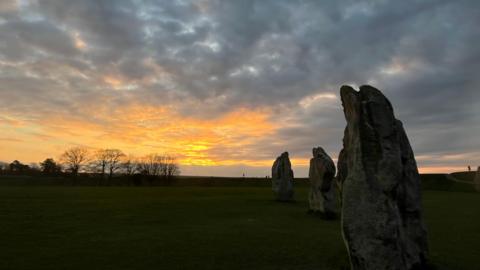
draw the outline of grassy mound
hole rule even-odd
[[[425,190],[450,191],[463,192],[475,192],[473,185],[466,183],[456,182],[449,179],[447,177],[445,174],[421,174],[422,187],[424,191]]]
[[[462,181],[466,181],[473,182],[476,174],[476,172],[472,172],[474,171],[470,172],[455,172],[451,174],[453,177],[457,179]]]

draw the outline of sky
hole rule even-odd
[[[452,172],[480,165],[480,1],[410,1],[377,1],[225,0],[170,1],[76,0],[1,0],[0,5],[0,160],[8,162],[17,159],[25,163],[41,161],[49,157],[58,158],[68,147],[117,148],[129,154],[140,156],[152,153],[166,153],[176,156],[184,175],[268,176],[274,159],[284,151],[289,151],[296,176],[306,176],[312,147],[321,146],[336,160],[340,150],[345,121],[339,96],[340,85],[346,84],[356,87],[367,83],[381,90],[393,104],[397,118],[403,121],[421,172]]]

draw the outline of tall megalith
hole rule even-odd
[[[294,176],[291,167],[291,161],[290,163],[288,152],[284,152],[276,159],[272,167],[272,187],[274,194],[276,200],[285,202],[293,200],[293,196],[294,192],[293,187],[293,180]]]
[[[428,250],[426,230],[422,218],[421,193],[420,178],[412,149],[401,122],[395,118],[391,103],[380,91],[370,86],[361,86],[358,92],[348,86],[342,86],[340,92],[347,125],[344,132],[343,147],[338,162],[338,173],[342,194],[342,232],[349,254],[351,265],[353,270],[368,269],[410,270],[426,268],[426,258]]]
[[[330,157],[321,147],[312,148],[313,157],[310,161],[309,175],[309,179],[311,187],[309,194],[309,211],[319,214],[327,218],[333,218],[336,213],[336,202],[334,178],[336,170],[333,160]]]

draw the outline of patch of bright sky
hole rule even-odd
[[[363,15],[363,16],[367,15],[367,16],[372,14],[373,10],[371,6],[373,4],[363,2],[360,2],[349,5],[344,9],[343,14],[343,18],[347,19],[351,17],[353,17],[357,15]]]
[[[316,103],[319,102],[327,100],[329,101],[336,100],[337,98],[336,94],[331,92],[329,93],[321,93],[304,97],[304,98],[299,101],[299,105],[303,107],[303,108],[307,108]]]
[[[198,42],[195,44],[201,45],[199,46],[205,47],[209,49],[213,52],[215,52],[215,53],[220,51],[221,47],[220,43],[217,42],[217,41],[210,39],[208,39],[202,42]]]
[[[243,65],[243,66],[233,71],[229,74],[229,76],[234,77],[243,75],[247,74],[253,76],[258,76],[260,73],[260,71],[255,67],[251,65]]]

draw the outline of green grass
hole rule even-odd
[[[39,175],[37,176],[17,175],[0,175],[0,186],[72,186],[74,181],[76,186],[98,186],[101,181],[99,176],[85,175],[79,176],[75,181],[72,177],[66,176],[51,177]],[[178,176],[167,185],[171,186],[190,187],[194,186],[211,187],[230,187],[234,186],[239,187],[267,187],[271,186],[271,179],[260,177],[249,177],[245,178],[235,177],[220,177],[198,176]],[[122,176],[117,176],[112,179],[111,184],[113,186],[132,186],[134,185],[132,177]],[[308,178],[295,178],[295,185],[299,187],[309,187]],[[153,183],[154,186],[164,185],[168,184],[159,179]],[[143,180],[140,186],[149,186],[152,184]]]
[[[270,189],[263,187],[165,187],[143,188],[112,187],[108,188],[90,187],[1,187],[0,192],[0,269],[227,269],[341,269],[349,265],[341,237],[339,221],[326,221],[307,215],[306,188],[300,188],[296,193],[297,203],[280,203],[273,201]],[[476,269],[480,255],[478,244],[480,240],[480,195],[475,193],[429,191],[424,194],[426,220],[428,225],[432,259],[439,269]]]
[[[271,187],[271,179],[261,178],[217,177],[199,176],[179,176],[167,185],[178,187]],[[66,176],[57,177],[35,176],[16,176],[0,175],[0,186],[72,186],[73,182],[73,178]],[[448,179],[445,174],[421,174],[422,186],[423,190],[456,191],[467,192],[474,192],[474,186],[467,183],[454,182]],[[100,177],[88,176],[80,176],[75,181],[77,186],[98,186],[100,181]],[[112,186],[129,186],[133,185],[132,179],[124,176],[114,177],[111,183]],[[301,188],[310,186],[307,178],[295,178],[295,186]],[[155,185],[166,185],[159,180],[152,184]],[[141,186],[150,186],[149,182],[143,181]],[[459,173],[463,176],[465,174]]]
[[[425,190],[447,191],[462,192],[475,192],[474,186],[468,183],[464,183],[452,181],[447,178],[445,174],[421,174],[422,189]]]
[[[480,250],[479,246],[480,240],[480,193],[449,192],[433,191],[429,191],[424,194],[424,206],[427,226],[429,233],[430,255],[433,262],[437,265],[439,269],[479,269],[478,261],[480,257]]]
[[[457,179],[462,181],[466,181],[473,182],[476,174],[475,170],[470,172],[466,171],[467,172],[455,172],[451,174],[451,175]]]

